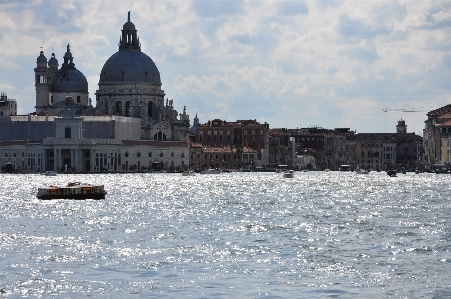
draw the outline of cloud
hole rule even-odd
[[[221,17],[233,15],[240,13],[243,13],[244,7],[244,2],[237,0],[218,1],[202,0],[196,0],[191,2],[191,6],[193,10],[198,16],[208,18]]]
[[[363,19],[352,19],[349,15],[345,14],[345,15],[340,16],[340,21],[338,30],[344,37],[360,39],[370,39],[375,37],[379,35],[386,35],[390,32],[388,29],[380,27],[378,28],[374,28],[366,24]]]
[[[381,115],[382,108],[397,106],[412,108],[423,101],[443,105],[450,104],[451,26],[451,4],[446,1],[224,1],[139,1],[80,0],[56,1],[43,0],[39,1],[0,1],[0,82],[17,88],[10,90],[8,95],[18,100],[18,105],[25,113],[34,111],[34,71],[37,57],[42,46],[48,59],[53,51],[61,64],[67,43],[70,43],[76,66],[88,78],[90,97],[94,99],[100,71],[107,59],[117,51],[122,27],[127,19],[127,12],[131,10],[131,20],[136,26],[143,51],[153,59],[159,69],[166,94],[193,116],[197,112],[202,121],[217,118],[249,118],[266,121],[273,127],[292,127],[315,124],[325,127],[354,126],[361,132],[379,132],[384,125],[383,116],[391,121],[392,117]],[[409,128],[422,130],[424,116],[409,116]],[[350,113],[359,115],[357,125]]]

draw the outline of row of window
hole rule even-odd
[[[105,153],[97,153],[96,155],[97,159],[99,157],[112,157],[113,154],[110,155],[109,153],[108,155]],[[119,154],[115,153],[114,156],[115,157],[120,158],[121,156],[120,152]],[[129,157],[129,153],[127,151],[124,155],[125,157]],[[149,152],[148,155],[148,157],[152,157],[153,156],[152,152]],[[137,152],[136,156],[139,157],[141,157],[141,153],[139,152]],[[159,157],[163,157],[164,156],[163,152],[160,152]],[[184,152],[182,152],[181,157],[184,158],[185,156]],[[172,152],[170,156],[173,157],[176,155]],[[88,153],[87,154],[88,156]]]
[[[77,96],[76,101],[78,103],[82,102],[81,101],[81,97],[79,96]],[[50,104],[53,104],[53,94],[50,99]]]
[[[254,154],[243,154],[242,157],[242,161],[247,161],[256,159]],[[205,154],[204,157],[205,160],[213,160],[213,155],[215,158],[215,160],[219,160],[220,159],[220,155],[218,154],[215,155],[211,154]],[[222,161],[226,161],[231,159],[231,154],[223,154],[222,157]],[[241,160],[241,155],[239,154],[234,154],[233,157],[234,160]],[[201,155],[197,155],[197,160],[199,160],[201,159]],[[191,155],[191,160],[194,160],[194,155]]]

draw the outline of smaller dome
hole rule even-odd
[[[67,51],[64,56],[65,59],[68,59],[73,58],[71,52],[69,51]]]
[[[47,59],[44,55],[44,52],[42,51],[41,50],[40,55],[37,59],[37,63],[43,63],[41,62],[47,63]]]
[[[126,22],[123,26],[123,30],[136,30],[135,25],[131,22],[130,21]]]
[[[63,93],[72,92],[77,92],[88,93],[88,83],[86,77],[78,70],[74,68],[61,68],[56,74],[52,81],[51,90],[53,92],[59,92]]]
[[[56,54],[52,53],[52,56],[48,61],[49,66],[58,65],[58,61],[55,57],[55,55]]]

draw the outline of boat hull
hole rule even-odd
[[[43,200],[63,199],[83,200],[89,199],[93,199],[98,200],[105,199],[106,191],[105,193],[99,194],[84,194],[58,195],[37,195],[37,198]]]
[[[63,187],[54,186],[39,188],[36,197],[39,199],[45,200],[54,199],[73,199],[77,200],[90,199],[105,199],[106,192],[103,185],[96,185],[86,184],[77,182],[73,182]]]

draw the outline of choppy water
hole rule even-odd
[[[451,175],[407,174],[392,178],[383,173],[364,175],[334,172],[295,173],[295,179],[284,179],[277,173],[238,173],[184,177],[179,174],[119,174],[42,176],[38,175],[1,175],[0,196],[3,211],[0,215],[0,290],[5,298],[28,297],[51,297],[78,298],[87,296],[105,298],[213,298],[451,298]],[[68,200],[41,201],[34,198],[37,187],[52,184],[66,184],[70,181],[78,181],[104,184],[108,194],[105,200],[72,201]]]

